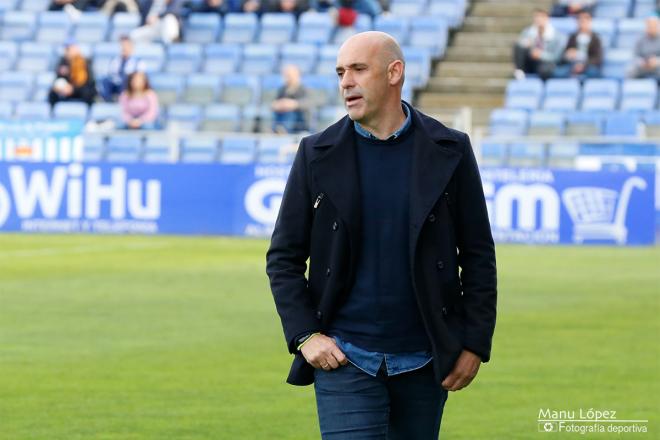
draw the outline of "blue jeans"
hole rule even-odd
[[[447,391],[435,382],[431,363],[420,369],[388,377],[382,367],[376,377],[371,376],[350,364],[331,371],[315,370],[315,390],[322,440],[438,440],[443,409],[447,398]]]

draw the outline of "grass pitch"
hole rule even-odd
[[[243,239],[105,236],[0,235],[0,439],[123,439],[315,439],[319,437],[312,389],[288,386],[284,381],[290,363],[264,272],[266,241]],[[476,381],[466,390],[449,395],[440,438],[446,439],[614,438],[613,434],[593,435],[537,433],[539,410],[615,410],[617,419],[649,419],[648,434],[629,435],[634,438],[660,438],[658,377],[660,369],[660,248],[554,247],[498,246],[499,314],[491,363],[483,365]]]

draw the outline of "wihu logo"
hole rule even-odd
[[[101,167],[84,167],[78,163],[65,166],[55,166],[50,173],[18,165],[8,166],[6,184],[0,184],[0,228],[5,224],[13,212],[21,222],[21,230],[57,231],[136,232],[148,232],[158,226],[152,221],[160,218],[161,206],[161,183],[157,180],[148,180],[144,182],[138,179],[129,179],[125,168],[119,167],[110,168],[109,176],[104,176]],[[107,206],[108,216],[103,216],[103,206]]]

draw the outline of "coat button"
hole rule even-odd
[[[326,276],[330,276],[331,272],[331,269],[328,267],[326,270]]]
[[[319,309],[317,312],[316,310],[316,318],[320,320],[321,318],[322,320],[322,313]]]
[[[339,226],[337,222],[335,221],[332,226],[332,230],[335,231],[337,231]]]
[[[432,223],[435,222],[436,218],[437,217],[433,214],[430,214],[428,217],[428,221]]]
[[[438,260],[436,264],[437,268],[440,270],[444,269],[444,262],[442,260]]]
[[[447,309],[446,307],[442,307],[442,309],[441,310],[443,315],[446,316],[448,312],[447,313]]]

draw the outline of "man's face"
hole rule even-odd
[[[533,18],[534,25],[542,28],[546,26],[548,19],[548,15],[542,12],[535,12]]]
[[[132,55],[133,51],[133,44],[131,40],[129,39],[122,39],[121,42],[121,53],[123,57],[129,57]]]
[[[578,16],[578,22],[579,30],[580,32],[587,33],[591,32],[592,27],[592,23],[591,16],[588,14],[583,13]]]
[[[647,19],[646,24],[646,33],[649,37],[653,38],[657,36],[658,34],[658,24],[659,20],[654,17],[652,17]]]
[[[339,89],[349,116],[354,121],[365,123],[377,117],[383,110],[382,106],[387,95],[390,91],[386,65],[378,56],[378,44],[361,41],[353,41],[349,40],[339,51],[336,68],[339,79]]]

